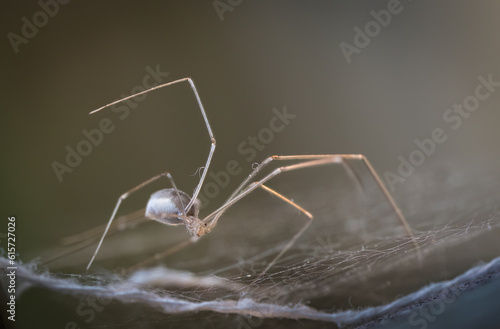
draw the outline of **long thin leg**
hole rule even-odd
[[[191,78],[187,77],[182,79],[181,79],[170,82],[156,86],[146,90],[129,96],[110,103],[90,112],[89,114],[93,114],[103,109],[124,101],[146,93],[175,84],[186,81],[189,83],[194,93],[199,107],[201,112],[209,135],[211,140],[211,145],[210,152],[207,159],[204,169],[199,182],[194,191],[191,200],[185,208],[185,212],[188,213],[190,209],[193,205],[197,198],[206,176],[215,150],[216,145],[216,141],[210,125],[207,116],[200,98],[194,83]]]
[[[331,160],[324,162],[342,163],[350,176],[356,183],[359,189],[363,190],[361,181],[351,168],[347,163],[346,160],[361,160],[365,165],[395,212],[398,218],[402,224],[408,236],[414,240],[414,237],[411,229],[401,211],[384,185],[371,164],[363,154],[331,154],[329,155],[295,155],[281,156],[275,155],[267,158],[256,167],[253,171],[240,185],[231,195],[224,205],[206,217],[204,221],[216,222],[226,208],[235,203],[233,202],[241,193],[240,192],[244,187],[248,188],[247,184],[253,177],[272,161],[293,160],[303,160],[326,159],[331,158]]]
[[[262,184],[260,187],[266,191],[278,197],[282,200],[288,203],[296,208],[305,214],[308,218],[307,222],[304,225],[294,236],[287,244],[274,258],[259,275],[254,281],[254,283],[260,279],[279,259],[284,254],[292,247],[295,242],[311,224],[313,219],[313,215],[297,204],[276,191]]]
[[[312,166],[320,165],[333,162],[341,162],[335,157],[330,157],[330,158],[315,160],[297,164],[288,166],[279,167],[274,170],[259,181],[252,183],[245,188],[242,192],[235,196],[216,210],[207,216],[203,219],[204,223],[208,218],[209,219],[216,215],[220,212],[225,210],[250,193],[256,189],[275,176],[283,172],[288,171],[299,169]]]
[[[312,166],[320,165],[332,162],[340,162],[335,158],[329,158],[325,159],[322,159],[310,161],[303,163],[282,167],[278,168],[257,182],[254,182],[239,194],[217,210],[215,211],[222,211],[242,198],[250,193],[258,187],[262,187],[264,183],[282,172],[294,170]],[[300,236],[305,232],[312,222],[313,218],[311,214],[309,218],[305,224],[294,236],[280,252],[273,259],[253,282],[257,281],[280,259],[283,254],[289,250]],[[272,193],[280,196],[284,200],[289,203],[294,204],[292,201],[288,202],[286,197],[282,196],[277,192],[273,191]],[[266,186],[264,189],[270,189]]]
[[[260,180],[249,185],[240,192],[241,188],[228,199],[230,200],[205,218],[210,220],[211,217],[217,218],[220,213],[250,193],[258,187],[262,187],[264,183],[283,172],[332,163],[340,163],[347,159],[357,159],[362,160],[388,200],[418,251],[418,245],[417,245],[411,230],[402,213],[397,205],[368,160],[362,155],[299,155],[295,156],[274,156],[263,161],[265,166],[272,160],[288,160],[317,159],[301,163],[277,168]],[[287,251],[309,226],[309,221],[292,239],[285,247],[270,263],[256,280],[257,280]],[[245,183],[254,176],[259,171],[263,168],[261,164],[249,176],[244,182]]]
[[[88,270],[92,264],[97,254],[108,231],[123,200],[125,200],[128,196],[147,185],[151,183],[164,176],[166,176],[170,181],[172,185],[177,192],[177,196],[180,198],[179,194],[174,181],[170,173],[166,172],[153,177],[131,189],[119,197],[111,216],[108,222],[104,232],[92,257],[88,265],[87,266],[86,270]],[[185,214],[182,215],[185,216]]]
[[[408,235],[414,240],[414,237],[411,229],[400,209],[395,202],[387,189],[380,178],[375,171],[373,167],[366,157],[363,156],[362,160],[377,183],[394,210],[404,227]]]
[[[413,239],[414,237],[411,229],[409,225],[401,211],[393,199],[389,192],[376,172],[371,164],[368,160],[364,155],[359,154],[357,155],[338,155],[344,159],[360,159],[366,166],[372,176],[395,212],[397,216],[403,225],[405,229],[407,234]],[[309,155],[301,155],[297,156],[291,156],[279,157],[282,159],[307,159],[316,158],[319,156]]]
[[[284,254],[291,248],[299,237],[305,232],[312,222],[314,217],[310,217],[304,225],[294,236],[273,259],[259,275],[253,282],[254,283],[258,281],[282,256]]]
[[[355,182],[358,192],[363,198],[364,199],[366,199],[366,196],[363,184],[359,176],[353,169],[349,163],[349,162],[344,159],[342,159],[342,164],[345,170],[352,181]]]
[[[276,191],[264,185],[259,186],[264,190],[276,196],[282,200],[286,202],[294,207],[299,210],[307,216],[312,219],[313,217],[313,215],[297,204],[284,196]]]
[[[364,196],[362,183],[358,176],[354,172],[350,166],[345,160],[350,159],[361,159],[363,155],[350,155],[340,154],[338,155],[333,154],[329,155],[303,155],[281,156],[275,155],[267,158],[261,162],[235,190],[226,201],[225,204],[229,202],[245,188],[251,179],[257,175],[263,168],[273,161],[292,160],[306,160],[330,158],[335,157],[336,162],[342,163],[349,176],[356,184],[360,193]],[[225,210],[218,212],[216,211],[208,216],[204,219],[210,227],[214,227]]]
[[[248,182],[273,160],[280,160],[280,156],[275,155],[270,157],[269,157],[262,161],[242,182],[233,192],[227,199],[224,204],[226,204],[231,201],[234,197],[240,193],[243,188],[247,186]],[[221,217],[225,210],[218,211],[214,212],[208,216],[203,220],[207,222],[207,225],[213,228],[217,223],[219,218]]]
[[[354,173],[351,167],[343,160],[352,159],[360,159],[364,156],[353,154],[329,154],[325,155],[294,155],[284,156],[274,155],[267,158],[258,165],[240,185],[231,196],[234,196],[240,192],[248,183],[252,178],[272,161],[295,160],[310,160],[327,158],[334,157],[338,158],[338,162],[342,162],[349,175],[356,183],[361,185],[359,178]]]

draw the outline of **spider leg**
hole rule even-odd
[[[342,158],[342,164],[349,177],[355,184],[359,194],[361,195],[364,200],[368,199],[367,198],[363,184],[358,174],[354,171],[352,167],[346,159]]]
[[[309,212],[300,206],[296,203],[292,201],[276,191],[264,185],[259,186],[264,190],[278,197],[282,200],[286,202],[294,207],[299,210],[307,216],[312,219],[313,217],[313,215]]]
[[[267,165],[274,160],[281,160],[281,156],[274,155],[269,157],[264,160],[259,164],[254,169],[231,194],[224,204],[226,204],[230,201],[237,195],[241,192],[241,190],[247,186],[250,180],[254,177]],[[215,227],[218,220],[222,215],[226,209],[222,209],[221,211],[217,211],[217,210],[205,218],[203,221],[207,223],[208,226],[212,228]]]
[[[313,215],[297,204],[279,193],[264,185],[260,185],[261,188],[270,193],[274,195],[279,197],[279,198],[293,206],[305,214],[308,218],[307,222],[304,225],[294,236],[273,259],[259,275],[253,282],[254,283],[260,279],[262,275],[266,273],[281,257],[284,254],[292,247],[295,242],[311,224],[313,219]]]
[[[343,167],[347,171],[348,175],[355,183],[362,196],[366,199],[363,186],[359,177],[353,170],[351,166],[344,160],[351,159],[358,159],[364,156],[360,155],[338,155],[333,154],[329,155],[298,155],[284,156],[274,155],[267,158],[260,163],[242,182],[235,190],[226,201],[225,205],[233,199],[248,185],[249,181],[259,173],[266,166],[273,161],[294,160],[304,160],[321,159],[335,157],[337,161],[336,162],[342,163]],[[217,220],[221,217],[225,210],[223,209],[219,211],[217,210],[204,219],[208,226],[212,228],[216,226]]]
[[[299,237],[305,232],[312,222],[314,217],[310,217],[300,230],[296,233],[275,257],[270,261],[266,267],[258,276],[252,283],[254,283],[258,281],[281,257],[291,248]]]
[[[233,201],[241,194],[243,189],[249,187],[247,185],[252,178],[272,161],[295,160],[316,160],[332,158],[336,161],[326,161],[329,162],[342,163],[352,181],[353,180],[360,191],[365,191],[359,177],[353,170],[346,160],[360,160],[363,162],[390,204],[409,237],[414,238],[412,231],[408,223],[387,189],[369,161],[363,154],[327,154],[325,155],[291,155],[283,156],[275,155],[267,158],[259,164],[230,196],[224,205],[206,217],[205,217],[204,221],[217,222],[217,219],[221,216],[225,209],[234,203]],[[363,192],[362,195],[366,197]]]
[[[188,212],[196,200],[203,184],[209,168],[214,152],[215,152],[216,142],[215,138],[209,123],[208,118],[204,109],[200,98],[194,83],[190,78],[186,78],[190,84],[191,87],[194,93],[205,123],[208,132],[211,140],[211,147],[210,152],[207,158],[205,166],[199,182],[193,193],[193,195],[190,201],[186,207],[186,212]]]
[[[346,155],[303,155],[281,156],[273,156],[264,160],[242,183],[231,196],[226,203],[210,214],[202,221],[206,222],[210,221],[211,228],[215,227],[216,221],[222,214],[225,210],[256,189],[274,177],[283,172],[290,171],[327,164],[342,163],[347,170],[350,177],[352,178],[362,187],[361,182],[350,166],[345,164],[345,160],[349,160],[354,159],[363,161],[365,165],[395,212],[418,251],[418,246],[415,241],[410,227],[399,208],[375,171],[373,167],[364,155],[355,154],[351,155]],[[245,187],[249,180],[255,176],[262,168],[273,160],[308,160],[308,161],[287,166],[283,166],[275,169],[260,180],[252,183]],[[283,249],[268,265],[256,280],[269,270],[279,259],[295,242],[311,224],[312,217],[304,226],[288,243]]]
[[[105,105],[97,109],[90,112],[89,114],[93,114],[103,109],[124,101],[150,92],[155,90],[169,86],[175,84],[187,81],[190,85],[194,93],[199,107],[205,123],[209,136],[211,140],[211,146],[209,154],[205,164],[204,169],[199,182],[194,191],[191,200],[185,208],[186,214],[190,210],[196,200],[204,181],[208,171],[215,149],[216,145],[216,141],[210,125],[207,116],[200,98],[196,88],[192,79],[188,77],[180,79],[159,85],[143,91],[118,100]]]
[[[118,210],[123,200],[124,200],[130,195],[140,189],[162,177],[165,176],[169,179],[172,185],[176,191],[179,198],[180,199],[179,193],[176,186],[174,181],[170,173],[166,172],[161,174],[160,174],[149,179],[126,192],[119,197],[114,209],[105,229],[103,234],[93,255],[88,265],[87,266],[86,270],[88,270],[92,264],[97,254],[108,231],[109,230]],[[182,215],[185,216],[185,214]],[[176,216],[179,217],[181,216]]]
[[[283,172],[299,169],[312,166],[320,165],[332,162],[339,162],[338,158],[332,157],[328,158],[315,160],[288,166],[280,167],[274,170],[259,181],[252,183],[240,193],[218,209],[215,212],[223,211],[257,188],[262,187],[264,183],[279,174]],[[306,230],[312,222],[313,218],[312,215],[306,223],[274,258],[259,275],[254,281],[254,282],[260,279],[260,277],[268,271],[281,257],[285,253],[292,247],[295,242]]]
[[[333,157],[339,157],[343,160],[356,159],[361,160],[365,165],[372,176],[383,193],[385,197],[390,204],[400,221],[405,229],[408,236],[415,240],[411,229],[400,209],[397,205],[389,192],[376,172],[371,164],[365,156],[361,154],[343,154],[341,155],[299,155],[283,156],[279,156],[279,160],[288,160],[292,159],[296,160],[303,159],[313,159]],[[359,178],[357,180],[361,185]]]

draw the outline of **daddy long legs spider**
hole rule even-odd
[[[231,194],[227,200],[217,209],[203,218],[199,217],[199,202],[197,198],[205,180],[216,146],[216,141],[207,116],[193,80],[189,78],[184,78],[156,86],[149,89],[115,101],[90,112],[92,114],[113,105],[155,90],[179,83],[188,82],[193,91],[207,129],[211,144],[209,153],[198,183],[191,197],[178,189],[171,174],[167,172],[157,175],[141,183],[120,196],[116,204],[102,236],[87,267],[87,271],[92,264],[114,219],[121,204],[130,195],[162,177],[167,177],[172,187],[160,190],[152,194],[146,206],[145,217],[167,225],[184,225],[192,237],[200,237],[211,232],[216,226],[219,219],[227,209],[258,188],[278,197],[290,205],[298,209],[308,218],[302,227],[271,261],[261,273],[259,277],[270,269],[286,251],[290,249],[298,238],[302,235],[313,221],[313,215],[291,200],[264,184],[281,173],[317,166],[331,164],[342,164],[350,178],[360,186],[358,177],[349,164],[350,160],[362,161],[368,171],[374,179],[383,194],[391,206],[407,233],[416,245],[411,229],[401,211],[371,164],[365,156],[360,154],[333,154],[311,155],[274,155],[267,158],[254,168],[251,172]],[[273,161],[289,161],[295,160],[300,162],[278,167],[259,180],[251,182],[254,177],[265,167]],[[154,258],[141,263],[135,266],[142,266],[154,260],[172,253],[186,246],[195,240],[189,239],[159,254]]]

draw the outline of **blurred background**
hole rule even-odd
[[[252,164],[274,154],[362,153],[368,157],[381,176],[388,172],[398,174],[399,163],[419,147],[413,141],[431,138],[434,128],[442,129],[447,137],[414,171],[412,175],[394,184],[393,195],[416,229],[432,229],[433,220],[419,221],[418,214],[432,195],[453,204],[455,187],[464,181],[472,203],[480,201],[485,182],[495,186],[500,158],[498,150],[500,89],[492,92],[456,129],[442,118],[446,111],[475,93],[480,76],[500,82],[500,42],[498,38],[500,4],[495,1],[400,1],[398,6],[389,1],[310,2],[302,1],[165,1],[93,2],[71,1],[65,4],[43,0],[39,2],[5,2],[1,22],[4,35],[2,49],[1,145],[2,149],[1,194],[3,217],[17,216],[17,250],[24,261],[38,256],[39,250],[55,246],[62,238],[106,222],[119,195],[160,172],[171,171],[179,188],[190,194],[198,182],[197,169],[205,164],[211,142],[188,84],[179,84],[147,95],[145,99],[88,116],[89,111],[141,89],[147,79],[148,83],[190,77],[195,81],[218,143],[211,169],[215,174],[226,169],[227,161],[235,161],[241,169],[209,202],[205,212],[218,206],[250,171]],[[168,184],[162,180],[126,201],[121,212],[127,213],[144,207],[149,193]],[[270,120],[285,109],[291,118],[282,131],[267,136]],[[111,126],[98,145],[90,145],[85,133],[98,130],[103,119]],[[389,7],[393,12],[388,22],[360,35],[380,11]],[[79,147],[83,156],[70,166],[67,156]],[[251,147],[248,138],[264,139]]]

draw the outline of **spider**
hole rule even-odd
[[[93,114],[113,105],[152,91],[180,83],[187,82],[191,87],[204,120],[211,143],[210,151],[198,183],[191,197],[178,189],[171,174],[167,172],[157,175],[141,183],[120,196],[116,204],[102,236],[86,269],[90,268],[100,248],[122,202],[133,193],[162,177],[167,177],[172,187],[160,190],[152,194],[146,206],[145,217],[167,225],[184,225],[191,236],[195,238],[187,240],[161,254],[156,254],[155,260],[178,250],[196,239],[211,232],[217,224],[219,219],[227,209],[258,188],[262,189],[279,198],[302,212],[308,219],[302,227],[266,267],[258,277],[267,272],[294,243],[312,223],[313,215],[297,204],[264,184],[281,173],[316,166],[330,164],[342,164],[350,177],[360,186],[360,181],[346,160],[358,160],[362,161],[390,204],[409,236],[413,241],[413,235],[410,227],[402,213],[371,164],[364,155],[358,154],[289,155],[274,155],[267,158],[257,165],[219,208],[203,218],[199,218],[200,201],[197,199],[207,174],[216,146],[216,141],[207,116],[195,85],[192,79],[188,77],[159,85],[107,104],[89,113]],[[278,167],[258,181],[250,182],[263,168],[273,161],[286,161],[289,160],[302,160],[299,163]],[[135,266],[139,267],[149,262],[149,260]]]

